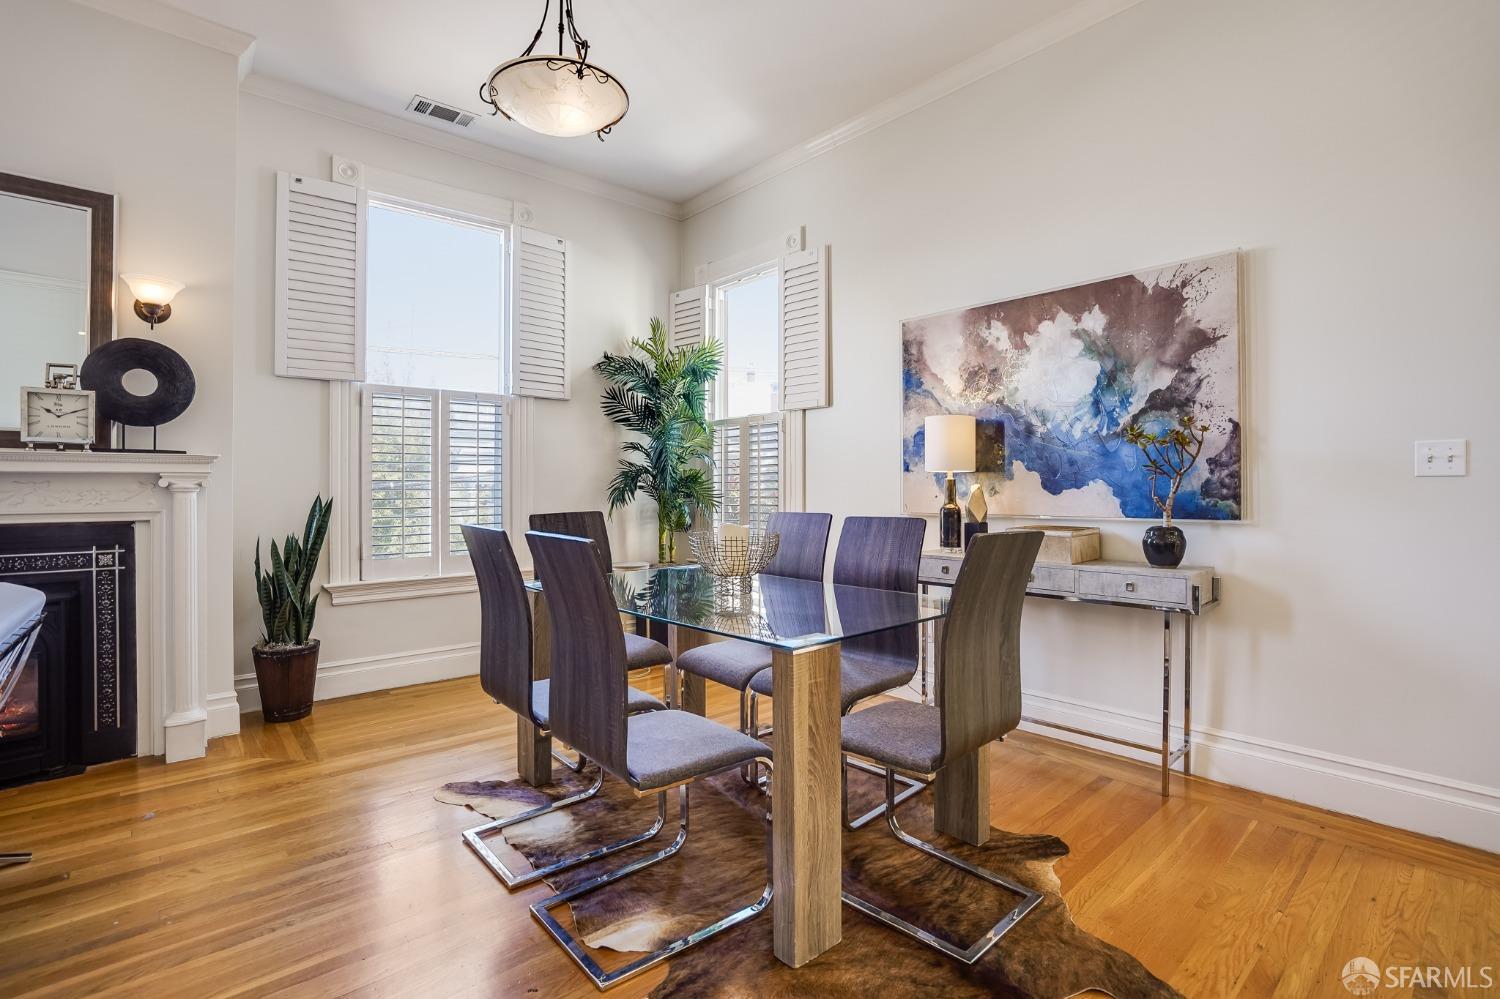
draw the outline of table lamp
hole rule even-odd
[[[945,501],[940,510],[940,543],[943,548],[957,549],[961,547],[962,513],[956,498],[956,485],[953,472],[974,472],[976,464],[976,420],[973,416],[944,415],[926,417],[924,427],[925,451],[925,467],[928,472],[947,472]]]

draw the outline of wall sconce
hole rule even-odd
[[[139,274],[122,274],[121,278],[126,282],[135,299],[134,313],[154,329],[155,325],[166,321],[171,315],[170,301],[185,287],[182,283],[159,277]]]

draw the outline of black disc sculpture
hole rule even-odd
[[[156,428],[182,414],[193,400],[196,386],[193,372],[184,358],[174,350],[158,342],[139,338],[121,338],[102,345],[87,356],[80,369],[80,386],[95,392],[98,414],[123,426],[152,427],[154,452]],[[126,373],[144,369],[156,378],[156,387],[150,394],[139,395],[124,387]]]

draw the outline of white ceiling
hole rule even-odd
[[[604,143],[592,137],[558,139],[536,135],[500,118],[484,117],[465,130],[406,114],[405,107],[414,93],[473,112],[485,110],[477,89],[497,64],[521,53],[541,19],[542,0],[166,0],[169,5],[256,37],[253,72],[438,128],[671,201],[682,202],[795,145],[809,140],[961,62],[1087,5],[1083,0],[574,0],[579,32],[592,43],[591,60],[618,76],[631,94],[630,112]],[[556,49],[555,20],[537,51]]]

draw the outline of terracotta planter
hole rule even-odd
[[[288,722],[303,718],[312,711],[320,641],[314,640],[306,645],[271,648],[256,645],[252,650],[264,718],[269,722]]]

